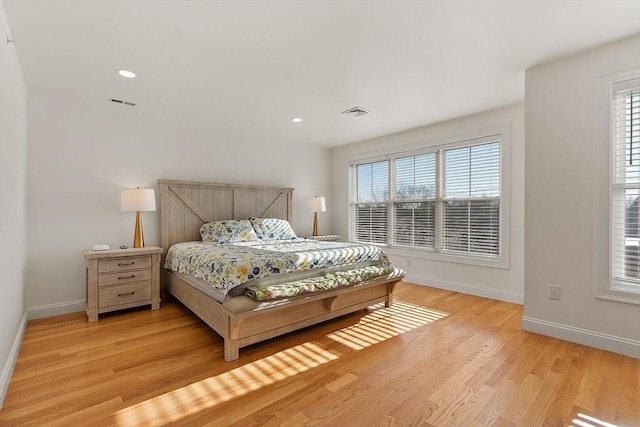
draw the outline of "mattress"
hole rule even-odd
[[[320,241],[298,238],[284,241],[257,241],[216,244],[198,241],[174,244],[168,251],[164,267],[178,274],[191,276],[186,281],[220,302],[234,296],[243,295],[248,286],[266,286],[310,278],[319,275],[344,271],[371,266],[389,266],[389,260],[383,250],[375,245]]]

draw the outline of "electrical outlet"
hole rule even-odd
[[[551,285],[550,283],[549,288],[549,299],[558,300],[562,299],[561,298],[561,287],[556,285]]]
[[[412,268],[412,260],[411,258],[407,258],[406,261],[406,267],[410,268],[411,266]]]

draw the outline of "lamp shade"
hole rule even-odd
[[[122,190],[121,197],[121,211],[125,212],[130,211],[156,211],[155,194],[154,189],[131,189],[129,190]]]
[[[308,210],[312,212],[326,212],[326,205],[325,198],[316,196],[309,199],[308,200]]]

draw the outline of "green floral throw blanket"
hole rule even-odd
[[[302,294],[329,290],[351,285],[377,277],[390,274],[394,272],[394,267],[386,266],[368,266],[351,270],[328,273],[321,276],[312,277],[286,283],[261,286],[249,286],[246,291],[246,295],[253,300],[259,301],[263,301],[296,296]]]

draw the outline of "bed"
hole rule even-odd
[[[164,252],[162,282],[164,289],[192,311],[223,338],[225,361],[238,360],[240,348],[321,322],[361,310],[381,302],[388,306],[392,305],[395,286],[404,277],[404,272],[389,265],[385,254],[377,255],[378,248],[353,246],[349,244],[294,238],[289,241],[270,241],[262,234],[257,241],[251,235],[246,241],[234,242],[230,245],[245,253],[249,246],[257,246],[259,250],[286,250],[299,244],[324,255],[320,258],[327,258],[327,253],[348,253],[347,257],[358,257],[357,271],[343,266],[330,257],[333,264],[330,269],[309,267],[312,263],[307,258],[304,271],[290,274],[285,266],[290,264],[264,260],[244,274],[253,279],[242,284],[248,292],[238,290],[228,274],[223,280],[207,274],[198,276],[187,268],[189,261],[181,265],[177,254],[181,250],[187,254],[187,259],[195,259],[195,253],[200,254],[204,246],[215,246],[220,224],[245,224],[250,220],[257,233],[261,233],[260,224],[264,227],[279,221],[287,224],[291,221],[293,188],[250,185],[240,185],[161,179],[160,184],[161,242]],[[342,284],[327,287],[315,286],[326,278],[347,277]],[[214,243],[201,241],[212,235],[200,233],[212,226]],[[265,290],[280,289],[290,293],[273,296]],[[267,270],[263,277],[254,277],[253,272]],[[296,292],[288,292],[291,283],[298,285]],[[228,253],[227,242],[222,242],[225,249]],[[207,257],[217,259],[218,255],[207,255]],[[280,284],[281,279],[286,281],[286,285]],[[372,273],[377,268],[384,269]]]

